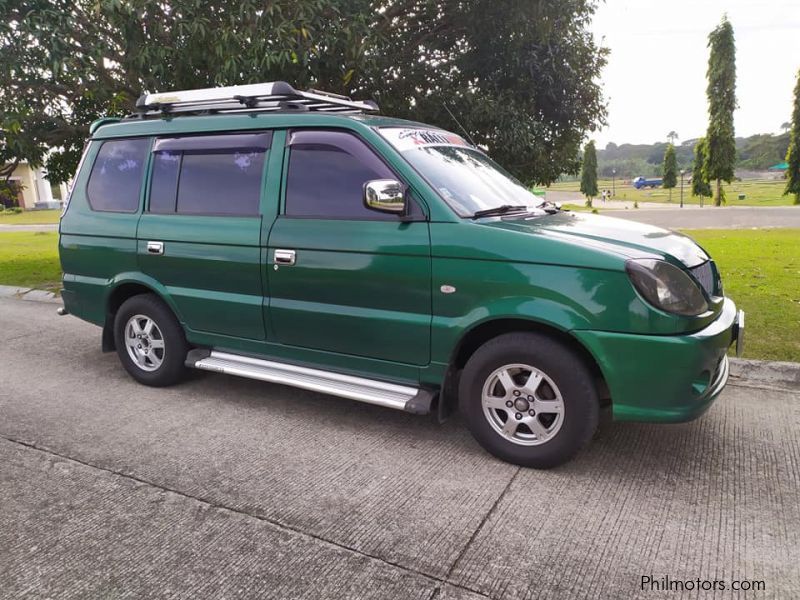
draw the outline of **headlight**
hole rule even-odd
[[[626,270],[636,290],[651,304],[657,308],[670,313],[687,316],[696,316],[708,311],[708,305],[702,292],[697,284],[689,275],[679,268],[662,260],[650,259],[627,260]]]

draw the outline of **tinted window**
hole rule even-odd
[[[270,131],[261,133],[202,136],[192,136],[158,139],[154,146],[150,190],[149,211],[155,213],[166,213],[249,216],[258,214],[263,170],[266,150],[270,147],[272,135]]]
[[[127,140],[107,141],[103,143],[93,165],[87,188],[87,195],[91,209],[100,211],[134,212],[138,209],[144,162],[149,144],[149,140],[145,138]]]
[[[397,220],[396,216],[371,210],[365,207],[363,201],[363,186],[368,181],[378,179],[397,179],[393,172],[361,141],[349,133],[330,131],[299,131],[292,134],[287,178],[286,201],[286,214],[292,216],[315,216],[340,218]]]
[[[256,215],[259,211],[259,202],[264,159],[264,151],[225,151],[217,152],[184,152],[178,185],[177,206],[177,213],[194,214]]]
[[[159,213],[175,213],[179,173],[182,155],[180,152],[163,151],[154,153],[152,171],[149,207],[150,212]]]

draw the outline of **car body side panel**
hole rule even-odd
[[[87,152],[81,171],[77,176],[67,211],[60,221],[59,255],[63,274],[63,297],[66,309],[76,316],[97,324],[104,323],[106,310],[104,301],[107,296],[110,282],[121,272],[138,270],[136,252],[136,233],[144,192],[140,192],[139,210],[131,213],[94,211],[90,208],[86,191],[90,173],[102,142],[92,142]]]
[[[144,213],[140,221],[138,235],[138,258],[141,271],[164,284],[168,295],[172,298],[187,326],[197,331],[206,331],[253,339],[266,339],[262,309],[261,258],[260,240],[261,230],[261,219],[257,217],[221,217],[172,214],[168,215]],[[147,241],[163,242],[163,255],[152,255],[147,252]]]

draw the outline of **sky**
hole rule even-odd
[[[612,51],[601,77],[609,111],[607,128],[590,135],[601,149],[608,143],[652,143],[665,140],[671,129],[679,134],[678,142],[703,136],[707,125],[706,72],[708,61],[707,36],[726,12],[733,27],[736,41],[737,89],[738,108],[734,114],[736,136],[747,136],[758,133],[781,133],[780,125],[790,120],[793,91],[800,66],[800,0],[605,0],[597,9],[593,24],[594,37]]]

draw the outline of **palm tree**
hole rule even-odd
[[[675,141],[679,138],[678,133],[673,130],[667,134],[667,138],[670,142],[670,143],[674,145]]]

